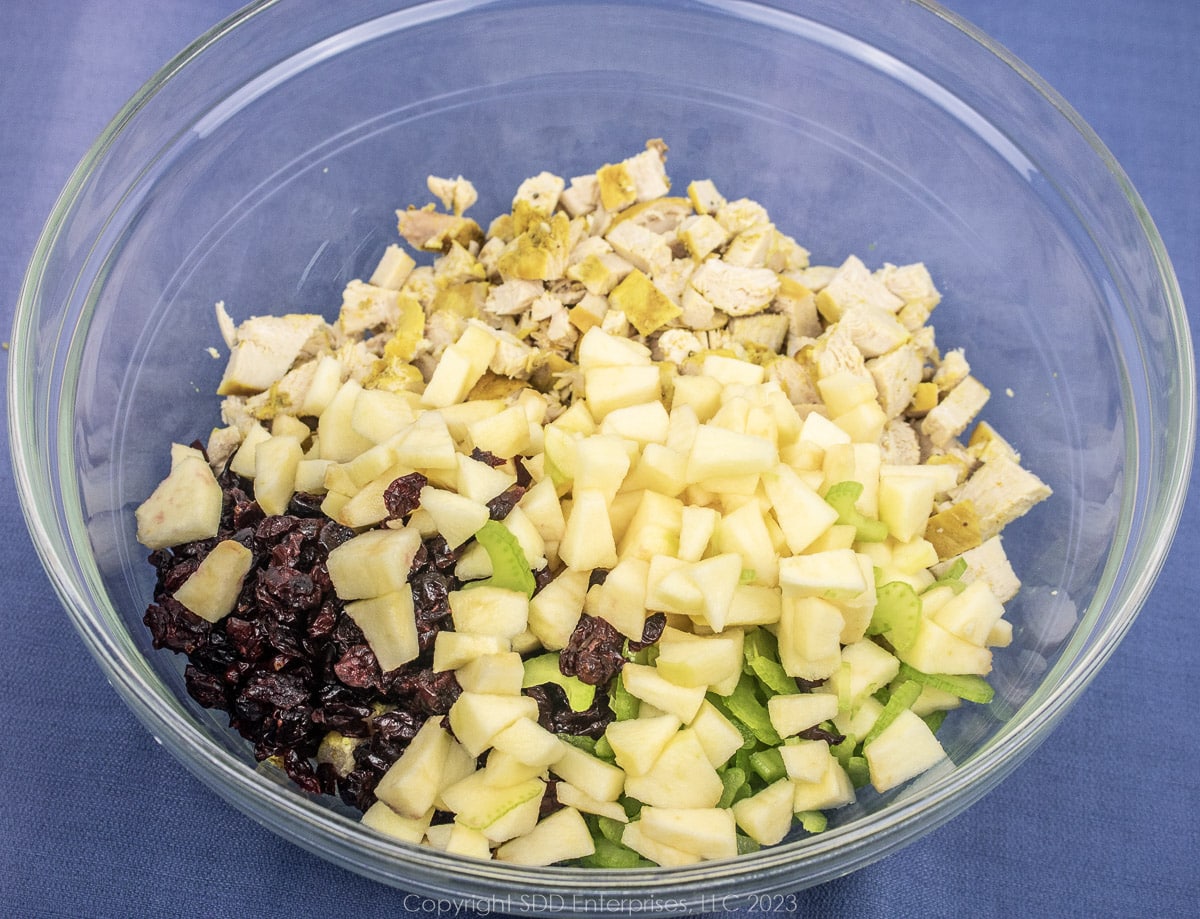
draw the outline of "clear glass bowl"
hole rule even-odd
[[[413,891],[478,898],[494,907],[597,914],[656,906],[667,914],[719,908],[723,895],[801,888],[853,871],[927,832],[983,796],[1042,741],[1128,630],[1167,552],[1189,476],[1195,409],[1191,348],[1183,304],[1164,248],[1135,191],[1103,145],[1060,97],[1002,49],[935,4],[905,0],[810,0],[796,3],[484,0],[426,2],[296,0],[255,4],[189,46],[125,107],[76,171],[52,215],[28,273],[12,338],[10,417],[17,482],[32,536],[63,603],[111,682],[151,732],[206,784],[266,827],[351,870]],[[955,766],[837,812],[828,832],[725,862],[687,868],[611,872],[562,868],[535,870],[461,859],[379,838],[329,801],[307,799],[255,767],[246,745],[183,692],[181,658],[153,650],[141,621],[153,575],[135,538],[132,511],[166,472],[168,442],[203,437],[217,417],[214,302],[223,299],[236,316],[287,310],[336,312],[345,282],[367,273],[394,234],[394,209],[427,200],[426,175],[468,175],[483,194],[473,213],[485,220],[504,209],[518,181],[543,169],[571,176],[639,150],[648,137],[664,137],[676,182],[708,177],[730,195],[754,197],[823,264],[857,253],[873,263],[925,260],[945,295],[934,317],[941,347],[964,347],[976,373],[995,395],[984,416],[1009,437],[1056,494],[1008,531],[1005,544],[1026,586],[1008,612],[1016,626],[1013,646],[997,655],[995,703],[958,710],[942,729]]]

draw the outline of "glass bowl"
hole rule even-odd
[[[10,422],[19,494],[37,550],[69,614],[112,684],[151,732],[203,782],[261,824],[341,866],[407,890],[566,914],[652,908],[679,915],[721,905],[722,897],[811,886],[868,864],[955,816],[997,784],[1043,741],[1129,629],[1169,548],[1189,474],[1195,411],[1190,339],[1181,298],[1163,245],[1129,181],[1096,136],[1054,91],[975,29],[931,3],[896,0],[577,2],[446,0],[431,2],[294,0],[256,3],[190,45],[126,105],[72,176],[40,240],[23,289],[12,339]],[[1014,645],[997,654],[995,702],[956,711],[942,733],[954,765],[835,813],[829,831],[731,860],[684,868],[619,871],[526,868],[467,860],[383,839],[328,800],[308,799],[255,766],[247,745],[185,695],[180,657],[152,650],[142,619],[153,574],[134,538],[133,511],[166,472],[168,443],[203,437],[217,418],[214,301],[224,300],[236,316],[275,311],[336,312],[345,282],[367,274],[394,235],[394,209],[427,200],[426,175],[467,175],[482,193],[472,213],[484,221],[505,208],[518,181],[545,168],[570,177],[638,151],[649,137],[665,138],[674,180],[712,178],[725,193],[763,201],[778,225],[828,265],[856,252],[873,264],[925,260],[945,296],[934,317],[941,347],[964,347],[976,374],[995,394],[984,416],[1010,438],[1055,495],[1006,531],[1006,546],[1025,587],[1010,607]]]

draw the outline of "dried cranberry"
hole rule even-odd
[[[486,503],[492,520],[503,520],[510,514],[526,492],[526,488],[517,484],[510,486]]]
[[[625,637],[604,619],[583,613],[566,646],[560,653],[559,661],[560,671],[569,676],[576,676],[585,683],[595,686],[605,685],[619,672],[625,661],[624,653]]]
[[[470,458],[488,465],[494,468],[503,465],[507,461],[491,452],[475,446],[470,454]]]
[[[406,517],[420,506],[420,490],[428,484],[427,477],[420,473],[414,472],[396,479],[387,486],[384,492],[384,503],[390,519],[398,519]]]
[[[350,647],[341,657],[334,668],[338,678],[347,685],[357,688],[369,688],[378,685],[380,674],[379,666],[374,654],[367,644],[359,644]]]

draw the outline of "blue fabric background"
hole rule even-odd
[[[110,689],[61,610],[38,564],[13,498],[1,504],[0,575],[4,599],[0,657],[0,915],[15,917],[388,916],[423,915],[419,900],[341,871],[266,832],[205,789],[153,741]],[[1194,486],[1179,535],[1158,585],[1130,635],[1048,743],[973,809],[919,842],[865,870],[781,902],[777,913],[817,917],[1156,917],[1200,915],[1200,793],[1196,663],[1200,639],[1200,515]],[[1022,57],[1070,101],[1112,149],[1146,202],[1171,252],[1195,326],[1200,308],[1200,5],[1194,0],[951,0],[947,4]],[[3,0],[0,8],[0,328],[9,329],[20,280],[40,229],[70,171],[123,101],[190,39],[235,10],[237,0]],[[12,471],[0,460],[1,487],[11,495]]]

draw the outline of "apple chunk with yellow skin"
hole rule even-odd
[[[441,727],[441,715],[427,719],[410,743],[378,782],[375,792],[377,797],[402,816],[413,818],[423,815],[433,807],[453,738]]]
[[[150,549],[165,548],[215,536],[219,529],[223,497],[221,488],[208,464],[198,450],[177,444],[172,446],[172,460],[170,473],[135,511],[138,541]]]
[[[215,623],[227,615],[234,609],[245,578],[253,563],[253,553],[238,541],[224,540],[214,547],[197,568],[176,591],[175,598],[189,610],[207,621]]]

